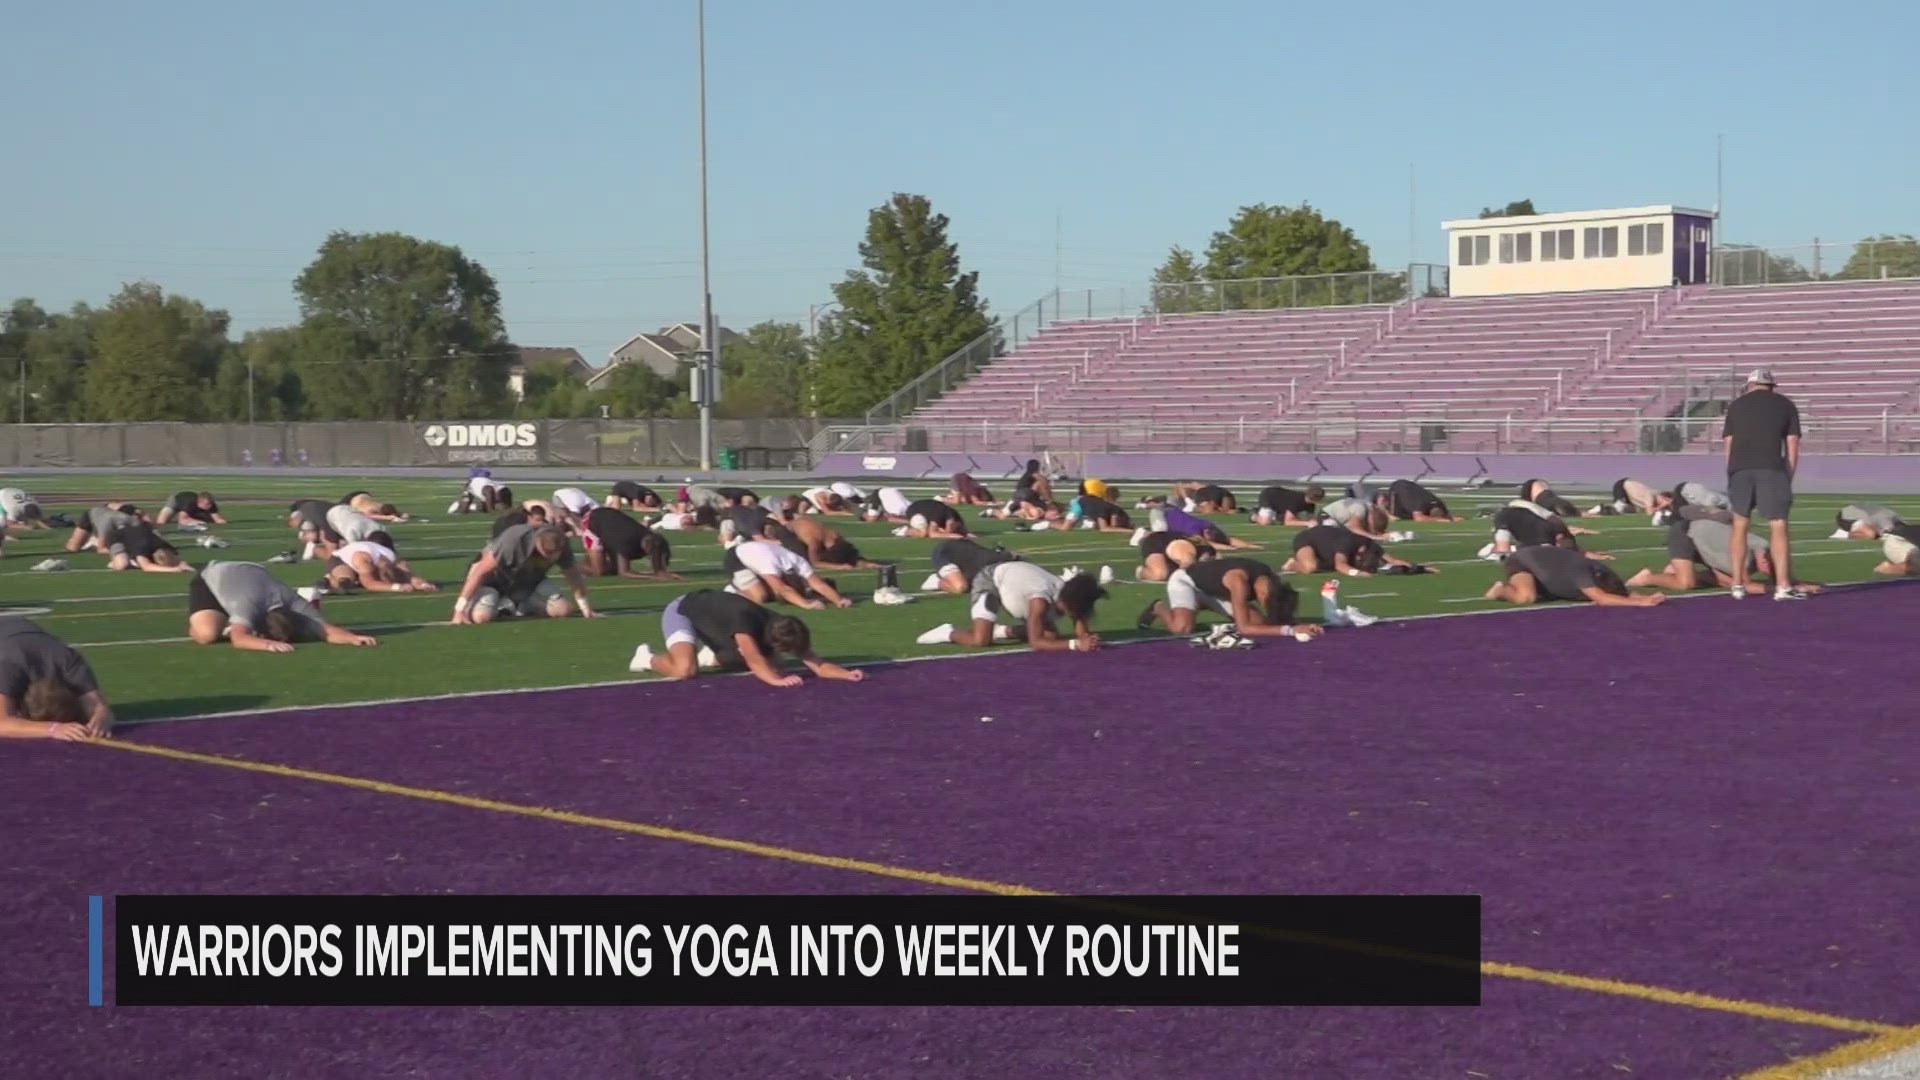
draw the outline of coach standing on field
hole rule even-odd
[[[1801,429],[1797,408],[1791,400],[1776,392],[1772,371],[1761,367],[1750,374],[1744,394],[1729,405],[1723,431],[1729,480],[1728,493],[1733,516],[1731,551],[1744,552],[1751,520],[1756,514],[1770,522],[1769,542],[1776,601],[1805,599],[1807,594],[1794,587],[1789,555],[1789,516],[1792,503],[1792,478],[1798,464]],[[1748,592],[1748,562],[1737,558],[1733,560],[1731,595],[1742,599]]]

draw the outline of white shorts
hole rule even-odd
[[[663,611],[661,620],[662,630],[665,637],[665,647],[670,650],[675,644],[686,643],[698,647],[699,639],[690,620],[681,613],[680,606],[683,596],[671,602]]]
[[[1920,551],[1912,542],[1896,535],[1888,534],[1882,537],[1882,551],[1887,562],[1899,565],[1909,564]]]
[[[1168,603],[1171,609],[1197,611],[1203,609],[1215,612],[1232,618],[1232,610],[1224,601],[1201,592],[1185,569],[1177,569],[1172,572],[1167,580]]]
[[[985,593],[974,596],[970,611],[970,616],[972,620],[997,621],[1001,607],[997,602],[997,597],[990,593]]]
[[[1505,544],[1511,544],[1514,539],[1513,535],[1509,530],[1503,529],[1496,529],[1493,533],[1493,538],[1496,543]]]
[[[484,587],[476,594],[473,605],[474,610],[488,610],[499,616],[539,617],[547,614],[548,603],[559,597],[559,589],[551,580],[543,580],[525,597],[517,602],[502,596],[496,588]]]
[[[753,570],[743,568],[733,574],[730,583],[734,592],[742,592],[761,579],[761,575]]]

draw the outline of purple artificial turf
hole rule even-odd
[[[1240,653],[1201,653],[1175,642],[1085,656],[1023,655],[882,669],[867,683],[775,691],[741,679],[568,691],[142,726],[125,737],[1060,890],[1095,892],[1482,892],[1491,959],[1912,1024],[1920,1009],[1910,973],[1920,954],[1912,910],[1912,762],[1920,745],[1882,632],[1920,592],[1897,587],[1839,593],[1798,605],[1699,599],[1648,611],[1577,610],[1389,624]],[[615,1071],[626,1075],[956,1075],[1009,1070],[1093,1075],[1514,1076],[1710,1076],[1737,1072],[1847,1040],[1841,1033],[1492,979],[1478,1011],[810,1010],[566,1012],[566,1025],[624,1035],[604,1056],[525,1058],[519,1075]],[[39,902],[5,917],[23,941],[82,930],[88,891],[861,891],[912,888],[908,883],[201,766],[37,745],[0,758],[28,846],[12,873]],[[435,1062],[551,1012],[354,1013],[372,1031],[345,1058],[380,1076],[364,1055],[421,1027]],[[315,1039],[308,1076],[345,1051],[300,1012],[257,1012],[212,1026],[249,1060],[279,1039]],[[49,826],[48,806],[86,805],[85,827]],[[145,1025],[120,1013],[80,1013],[72,1024]],[[36,982],[84,977],[66,957]],[[683,1042],[702,1062],[654,1052]]]

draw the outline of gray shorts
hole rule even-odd
[[[682,596],[671,601],[662,612],[661,624],[666,647],[670,650],[675,644],[688,643],[698,647],[699,641],[697,633],[692,623],[681,611],[681,602],[686,598]]]
[[[1728,495],[1731,511],[1737,516],[1756,517],[1771,521],[1786,520],[1789,516],[1793,501],[1791,478],[1783,469],[1741,469],[1729,474]]]

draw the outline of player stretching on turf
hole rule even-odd
[[[109,736],[114,716],[88,663],[76,650],[25,618],[0,619],[0,738],[51,738],[72,741]]]
[[[295,643],[321,641],[334,645],[373,646],[377,639],[326,622],[317,606],[271,575],[265,567],[254,563],[214,561],[193,578],[189,586],[189,635],[195,644],[210,645],[226,639],[237,649],[278,653],[291,652]]]
[[[663,611],[661,622],[665,643],[665,653],[655,654],[649,646],[641,645],[630,662],[630,671],[650,671],[670,679],[693,679],[701,669],[746,670],[768,685],[787,689],[802,684],[800,676],[781,672],[775,661],[780,653],[796,658],[819,678],[860,682],[865,673],[823,660],[813,653],[809,628],[797,617],[774,612],[740,596],[712,590],[698,590],[672,600]]]
[[[1666,599],[1662,593],[1634,594],[1607,563],[1592,560],[1580,552],[1560,547],[1534,546],[1519,549],[1506,559],[1503,568],[1504,578],[1487,589],[1485,599],[1529,606],[1542,600],[1589,601],[1602,606],[1650,607]]]
[[[1141,615],[1137,625],[1144,630],[1158,623],[1174,635],[1194,632],[1201,608],[1226,616],[1239,633],[1249,637],[1294,637],[1304,641],[1320,634],[1319,626],[1294,624],[1299,594],[1265,563],[1244,557],[1210,559],[1176,571],[1167,579],[1167,598],[1154,601]]]
[[[1096,602],[1107,595],[1093,574],[1079,574],[1065,581],[1031,562],[1016,561],[990,564],[979,571],[972,585],[971,624],[961,629],[948,622],[925,632],[916,640],[921,644],[954,644],[984,649],[999,641],[1021,641],[1040,651],[1089,651],[1099,648],[1099,638],[1092,632],[1090,622]],[[1073,637],[1063,637],[1056,628],[1055,616],[1066,616],[1073,623]],[[1015,625],[999,624],[998,617],[1003,614],[1016,621]]]

